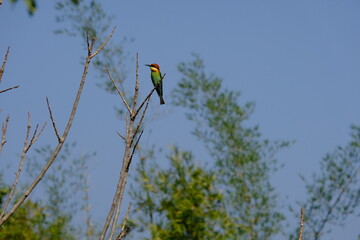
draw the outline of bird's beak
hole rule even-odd
[[[145,66],[151,67],[151,65],[149,64],[145,64]]]

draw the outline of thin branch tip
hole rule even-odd
[[[100,47],[95,51],[96,52],[88,56],[91,58],[95,57],[105,46],[113,35],[116,28],[116,26],[115,26],[110,34]]]
[[[130,115],[132,115],[132,111],[129,105],[124,96],[118,87],[115,81],[112,77],[110,72],[107,66],[106,65],[106,70],[108,74],[109,78],[113,84],[118,94],[121,98],[128,111]]]
[[[60,135],[56,126],[56,125],[52,112],[48,98],[47,96],[46,99],[46,100],[49,113],[50,117],[53,127],[54,131],[59,143],[63,143],[64,141],[64,140]]]

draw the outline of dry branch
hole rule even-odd
[[[29,142],[29,139],[31,128],[30,113],[28,113],[28,122],[26,135],[23,150],[20,159],[19,165],[12,187],[5,203],[2,211],[0,217],[1,218],[3,217],[10,202],[12,198],[16,188],[22,168],[25,157],[26,154],[31,147],[36,141],[39,137],[43,131],[46,125],[46,123],[45,122],[39,133],[36,135],[38,128],[38,123],[35,129],[32,137]]]
[[[8,127],[8,123],[9,123],[10,116],[8,115],[5,121],[5,123],[2,123],[2,133],[0,147],[0,154],[2,150],[2,149],[4,145],[7,141],[6,140],[6,135]]]
[[[118,132],[117,131],[118,136],[119,136],[124,140],[125,140],[127,139],[123,136]]]
[[[130,204],[129,204],[127,212],[124,219],[123,225],[121,231],[116,239],[116,240],[120,240],[121,239],[127,234],[128,230],[128,228],[126,226],[127,220],[129,216],[131,205],[131,201]]]
[[[10,48],[10,46],[9,46],[5,55],[3,63],[0,70],[0,83],[2,80],[2,76],[5,70],[5,67],[7,60]]]
[[[50,106],[48,98],[46,96],[46,100],[47,104],[50,117],[50,118],[52,122],[53,127],[59,143],[64,141],[64,139],[60,137],[58,130],[57,130],[55,121],[53,117],[52,111]]]
[[[115,30],[114,28],[110,35],[98,49],[93,53],[93,48],[95,40],[93,38],[90,45],[89,39],[87,42],[88,48],[88,52],[87,57],[84,64],[84,68],[80,83],[75,100],[74,101],[71,113],[64,131],[61,137],[62,141],[59,142],[48,161],[44,166],[39,174],[25,192],[13,206],[5,215],[1,217],[0,222],[0,226],[7,220],[26,199],[29,195],[34,189],[41,180],[47,171],[55,160],[61,149],[67,137],[77,110],[78,105],[84,85],[85,81],[88,71],[91,60],[96,56],[111,38]],[[36,137],[34,133],[35,137],[31,138],[36,141],[38,134]],[[53,126],[56,124],[53,122]]]
[[[142,130],[138,137],[137,136],[140,128],[144,118],[151,96],[155,90],[157,86],[154,87],[140,105],[141,106],[137,107],[137,102],[139,94],[139,87],[138,58],[138,54],[136,57],[136,67],[135,86],[133,99],[132,104],[132,109],[128,103],[121,92],[116,85],[111,76],[108,69],[107,70],[110,79],[113,83],[121,99],[128,111],[126,115],[126,135],[124,136],[117,134],[125,140],[125,146],[121,170],[120,175],[117,186],[109,212],[105,222],[101,233],[100,240],[104,240],[110,226],[109,240],[113,239],[115,232],[118,220],[120,214],[121,206],[127,180],[128,173],[133,156],[143,132]],[[136,124],[135,120],[145,103],[146,103],[146,106],[142,113],[140,120]],[[121,236],[122,232],[118,235],[117,240]],[[137,138],[135,144],[134,141]]]
[[[15,89],[19,87],[19,85],[17,85],[3,90],[0,90],[0,94],[6,92],[10,90]]]
[[[302,240],[303,236],[304,220],[304,208],[301,208],[300,213],[300,222],[299,235],[298,240]]]
[[[140,140],[143,133],[143,130],[142,130],[133,148],[130,158],[130,160],[127,165],[125,169],[126,172],[130,171],[129,170],[130,165],[134,154],[139,142],[139,140]]]
[[[109,71],[108,67],[106,67],[106,70],[108,74],[109,78],[112,82],[114,86],[122,100],[124,104],[129,112],[129,114],[131,114],[131,110],[128,104],[123,95],[118,87],[116,83],[113,79]]]

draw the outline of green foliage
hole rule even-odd
[[[329,233],[331,230],[330,226],[342,226],[347,218],[351,215],[357,213],[359,214],[360,196],[360,127],[353,126],[351,133],[352,139],[346,147],[339,147],[333,152],[325,156],[320,163],[321,167],[321,172],[313,175],[312,181],[309,181],[302,177],[306,187],[308,198],[303,202],[298,203],[299,206],[304,207],[306,214],[305,220],[306,224],[305,233],[305,239],[313,239],[318,240],[322,238],[325,233]]]
[[[37,8],[37,4],[35,0],[25,0],[23,1],[26,6],[27,10],[29,14],[29,15],[33,15],[36,12]],[[18,0],[10,0],[10,2],[14,3],[18,2]]]
[[[143,164],[138,173],[139,190],[133,196],[139,206],[139,211],[143,214],[140,220],[140,227],[150,229],[152,239],[267,239],[280,232],[281,222],[284,218],[278,210],[275,193],[269,181],[270,174],[277,169],[276,161],[273,155],[281,148],[287,146],[289,142],[276,142],[272,143],[267,140],[262,140],[258,127],[246,127],[245,122],[250,116],[254,108],[254,103],[239,104],[240,93],[222,88],[222,79],[212,75],[206,75],[203,62],[196,54],[193,62],[179,64],[179,71],[184,75],[173,94],[175,105],[186,108],[186,117],[195,123],[194,135],[205,144],[212,159],[206,161],[214,163],[211,170],[195,165],[190,153],[180,153],[176,148],[170,158],[170,169],[163,169],[158,166],[146,169]]]
[[[29,14],[29,15],[33,15],[36,12],[37,8],[38,4],[37,6],[37,1],[35,0],[23,0],[23,1],[26,6],[27,10]],[[71,0],[66,2],[69,4],[75,5],[75,6],[79,4],[79,0]],[[14,3],[18,2],[18,0],[10,0],[10,2]]]
[[[232,224],[224,208],[222,195],[215,185],[216,178],[214,173],[203,168],[195,164],[191,153],[187,152],[181,152],[178,148],[174,148],[171,155],[168,157],[170,164],[169,169],[163,169],[156,165],[148,168],[143,160],[137,171],[137,180],[141,185],[138,191],[133,190],[132,194],[137,204],[140,208],[141,215],[139,227],[150,229],[151,235],[151,239],[160,239],[164,240],[169,239],[227,239],[231,232]]]
[[[67,239],[75,239],[72,234],[72,233],[66,230],[70,220],[68,216],[62,212],[58,212],[56,217],[49,217],[48,210],[52,206],[44,204],[40,201],[35,202],[28,199],[23,205],[18,208],[11,218],[0,227],[0,239],[12,239],[33,240],[52,239],[56,240]],[[6,193],[1,195],[0,196],[0,201],[2,204],[5,200],[4,198],[11,188],[2,183],[1,185],[2,193]]]
[[[262,139],[258,127],[246,127],[245,122],[250,116],[254,109],[254,103],[250,102],[240,105],[238,100],[240,93],[222,88],[222,80],[214,75],[206,75],[203,62],[198,56],[194,55],[195,59],[189,63],[181,63],[178,70],[184,75],[174,93],[174,104],[186,108],[186,117],[196,123],[194,134],[203,141],[216,163],[216,170],[219,175],[218,183],[224,193],[227,210],[237,224],[238,234],[234,239],[241,237],[248,239],[266,239],[280,231],[280,224],[284,216],[277,210],[276,196],[269,181],[270,174],[277,169],[274,155],[280,148],[288,146],[288,142],[271,142]]]

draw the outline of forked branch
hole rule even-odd
[[[97,55],[111,38],[115,30],[115,27],[109,36],[95,52],[93,50],[95,39],[91,39],[91,44],[87,37],[88,52],[87,57],[85,61],[82,75],[75,100],[74,101],[70,115],[67,124],[63,133],[59,140],[59,133],[57,136],[59,141],[57,145],[48,161],[44,166],[37,177],[31,184],[22,196],[18,200],[9,211],[8,213],[4,213],[0,220],[0,225],[2,225],[16,210],[25,200],[34,189],[41,180],[56,158],[63,146],[64,142],[65,142],[73,122],[77,109],[78,105],[82,92],[85,82],[91,60]],[[34,135],[30,141],[36,141],[38,135]],[[52,116],[51,116],[52,123],[54,128],[56,129],[54,120]],[[52,115],[50,108],[48,104],[50,115]]]
[[[157,86],[154,87],[140,105],[138,108],[137,103],[139,92],[139,85],[138,62],[138,54],[136,57],[136,64],[135,87],[134,92],[133,99],[131,104],[128,103],[112,78],[108,69],[107,70],[109,77],[118,93],[122,101],[127,109],[126,120],[126,134],[127,135],[123,136],[118,133],[121,138],[125,140],[125,146],[124,153],[120,175],[117,186],[110,209],[101,233],[100,240],[105,239],[109,227],[111,226],[110,231],[108,238],[110,240],[114,238],[117,224],[122,202],[124,192],[127,180],[127,177],[131,162],[138,145],[141,137],[143,133],[143,131],[140,132],[141,126],[150,101],[150,98]],[[121,239],[125,233],[124,228],[116,238],[117,239]],[[136,123],[136,119],[139,114],[142,109],[142,111],[140,119]],[[142,108],[146,102],[146,106],[143,111]],[[166,73],[161,80],[165,77]]]
[[[31,147],[37,140],[43,131],[46,125],[46,121],[44,124],[39,133],[37,135],[38,128],[38,124],[36,127],[33,134],[29,142],[29,139],[31,128],[30,113],[28,113],[28,122],[26,136],[25,138],[23,150],[21,155],[19,165],[12,187],[5,203],[2,211],[0,217],[1,218],[3,217],[10,202],[12,198],[16,188],[22,168],[26,153],[28,152]]]

